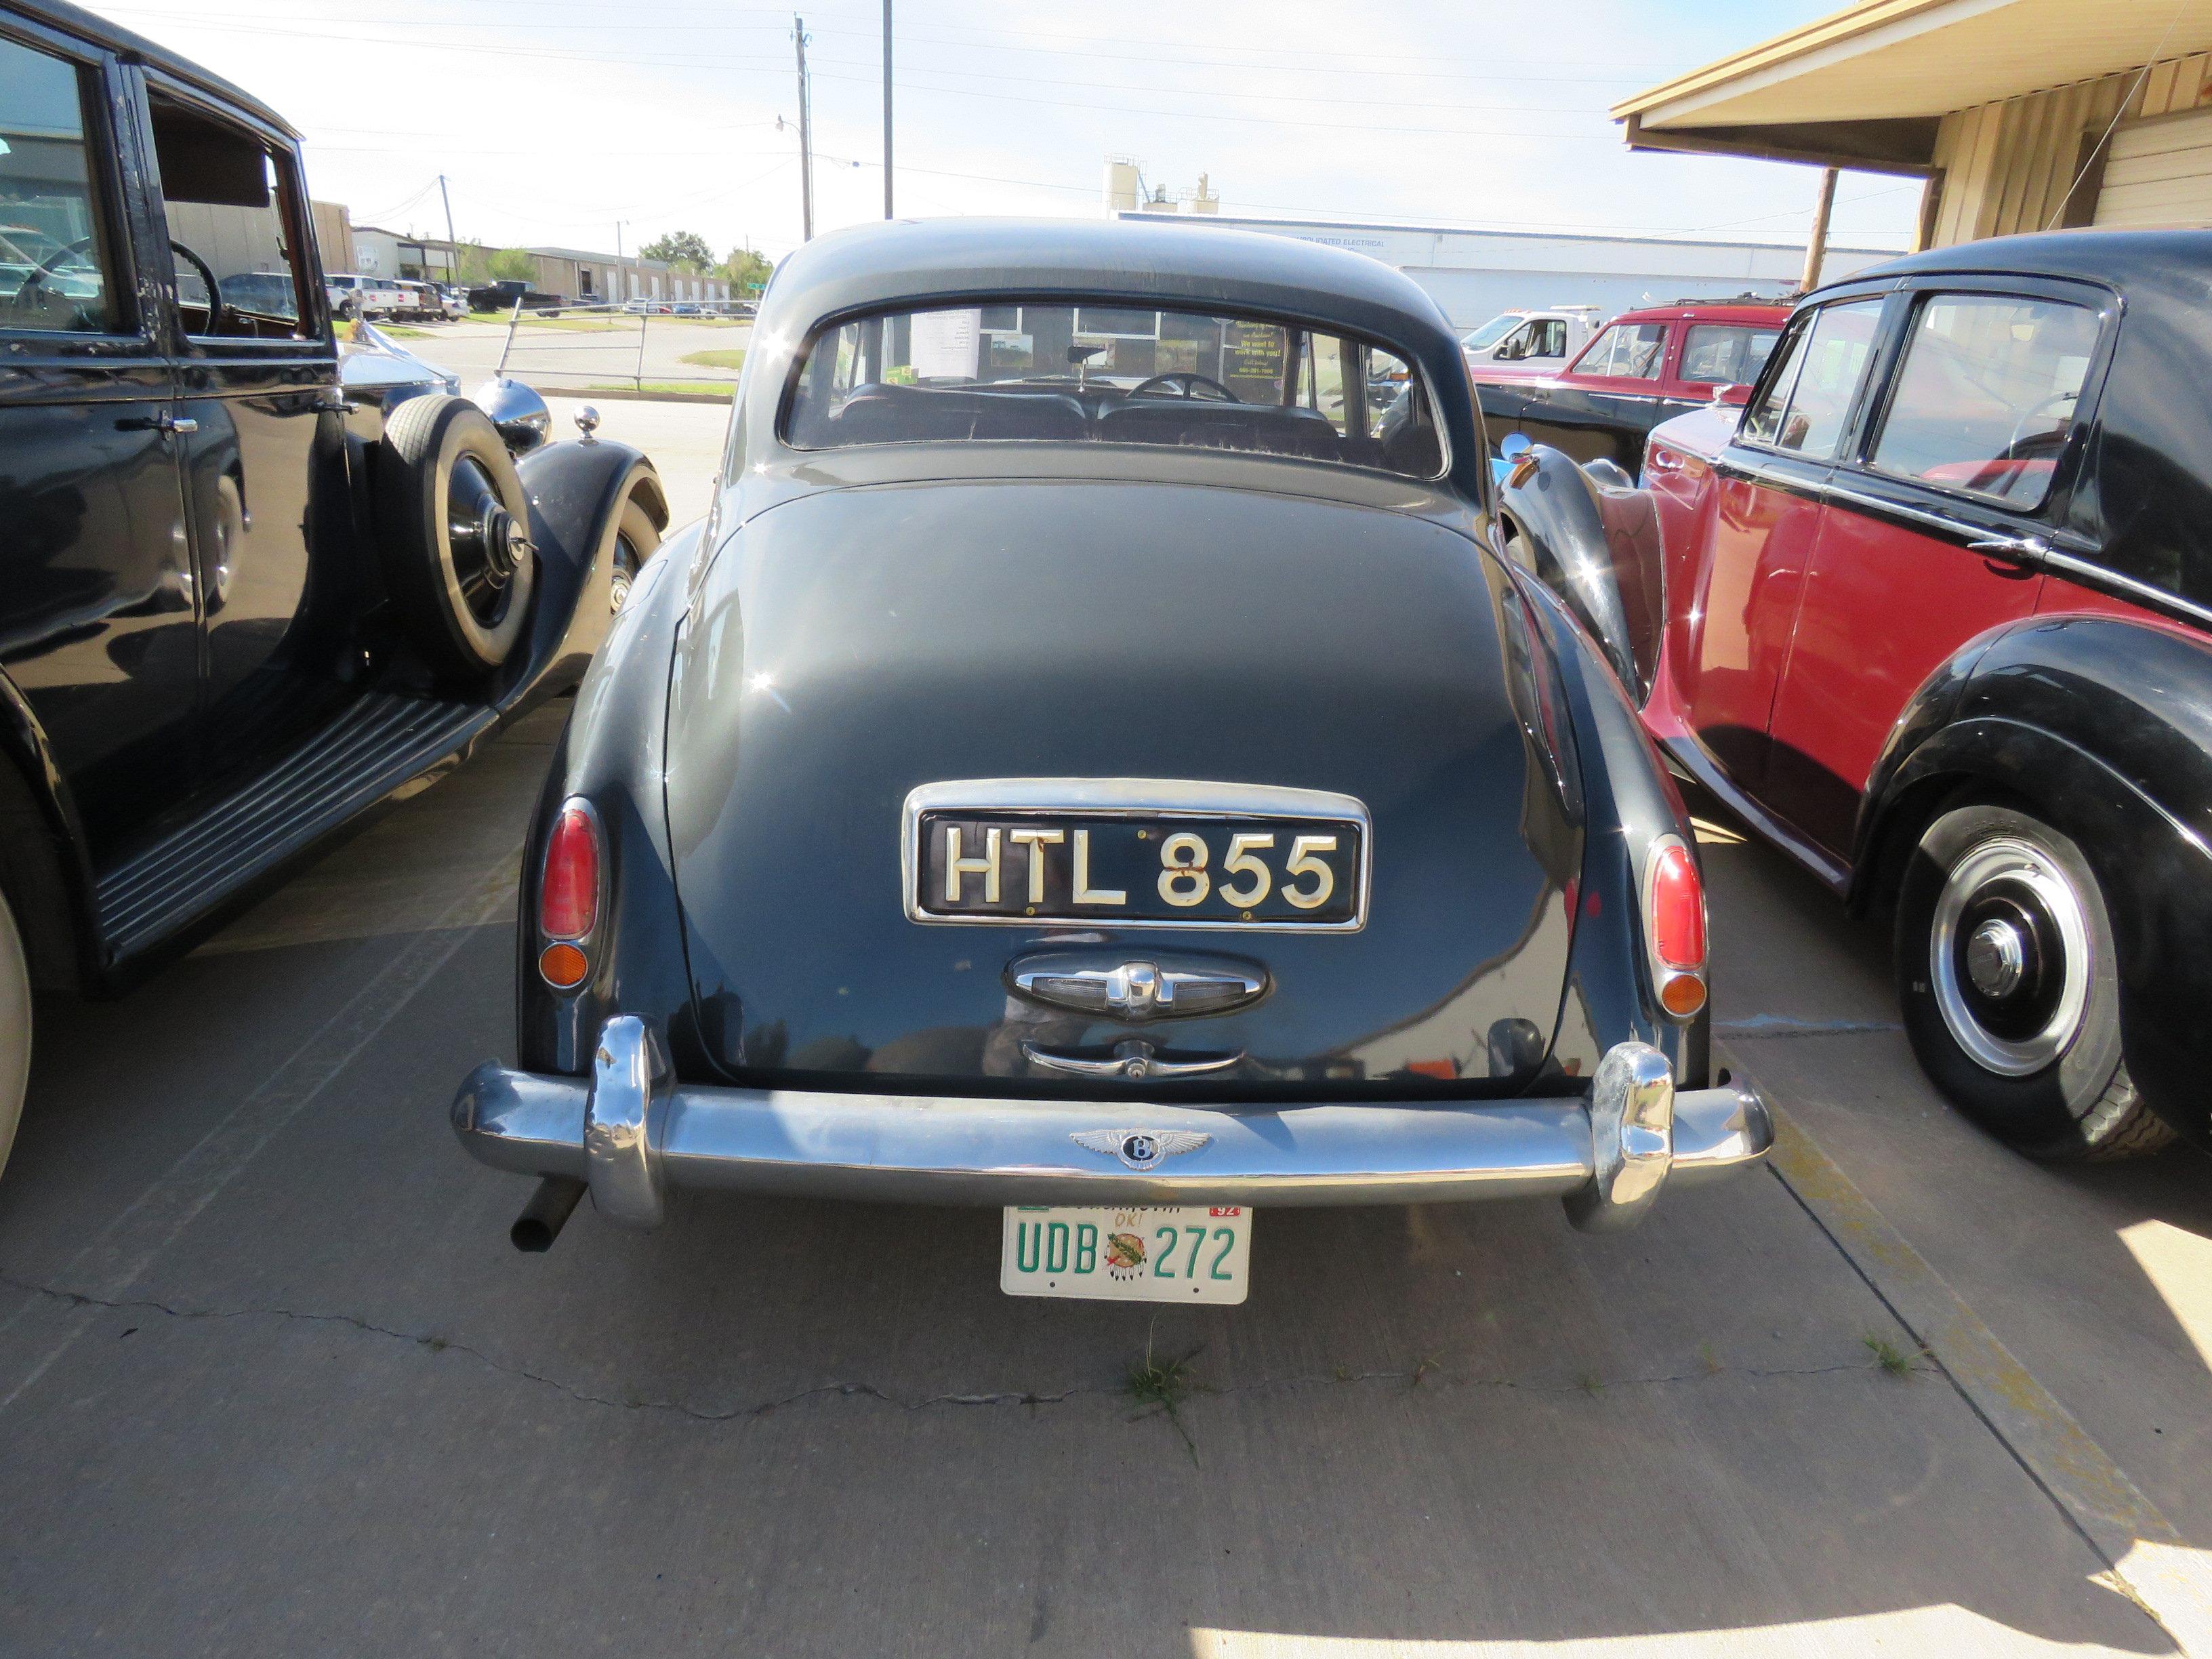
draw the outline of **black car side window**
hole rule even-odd
[[[1821,460],[1833,457],[1872,351],[1884,301],[1875,298],[1828,305],[1820,310],[1808,332],[1786,408],[1770,441],[1776,448]]]
[[[288,167],[267,143],[249,131],[180,103],[156,98],[152,106],[156,154],[175,275],[178,305],[186,333],[196,338],[303,338],[293,226],[302,222]]]
[[[113,333],[119,328],[113,250],[108,245],[87,113],[101,108],[88,71],[65,59],[0,37],[0,329],[46,332]]]
[[[1756,402],[1747,409],[1739,434],[1744,441],[1761,444],[1773,444],[1794,389],[1811,330],[1811,317],[1801,315],[1791,324],[1781,359]]]
[[[2099,318],[2087,307],[2039,298],[1983,294],[1932,295],[1922,303],[1911,325],[1893,393],[1870,460],[1883,471],[2032,510],[2041,503],[2072,428],[2076,404],[2097,343]]]

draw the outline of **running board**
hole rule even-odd
[[[106,963],[110,968],[202,920],[228,899],[378,799],[460,755],[498,719],[495,711],[481,704],[440,702],[379,692],[362,696],[272,765],[198,816],[97,878],[96,902]]]

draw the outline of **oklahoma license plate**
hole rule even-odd
[[[1007,1207],[1003,1215],[1001,1290],[1010,1295],[1084,1298],[1241,1304],[1246,1299],[1253,1211],[1247,1206],[1215,1206]]]

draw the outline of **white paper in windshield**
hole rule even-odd
[[[969,308],[915,313],[911,319],[910,361],[915,375],[921,380],[944,379],[974,380],[979,374],[980,309]]]

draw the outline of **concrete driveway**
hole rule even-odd
[[[1727,1056],[1766,1084],[1796,1130],[1783,1170],[1667,1196],[1643,1230],[1613,1240],[1575,1234],[1553,1203],[1262,1215],[1249,1304],[1216,1310],[1011,1300],[997,1291],[995,1213],[679,1197],[660,1233],[630,1236],[581,1212],[548,1256],[517,1255],[505,1231],[527,1188],[467,1161],[444,1124],[452,1088],[477,1060],[511,1051],[512,908],[520,835],[567,704],[528,717],[442,784],[394,807],[121,1002],[44,1007],[29,1105],[0,1206],[0,1651],[21,1654],[577,1653],[1169,1656],[2171,1653],[2175,1642],[2136,1599],[2183,1610],[2212,1522],[2206,1474],[2212,1324],[2212,1170],[2193,1155],[2101,1170],[2039,1169],[1988,1146],[1928,1091],[1898,1036],[1876,940],[1772,854],[1708,832]],[[1172,1413],[1132,1396],[1129,1376],[1146,1358],[1188,1367]]]

